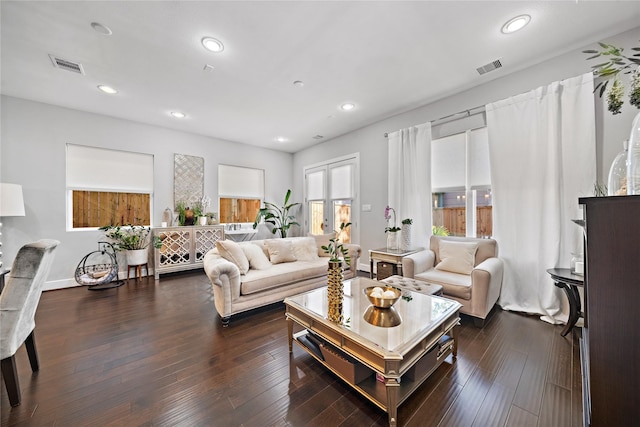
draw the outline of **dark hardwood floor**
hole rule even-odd
[[[36,340],[40,361],[40,372],[32,375],[24,347],[18,351],[17,361],[23,404],[11,409],[3,383],[1,395],[1,426],[346,426],[385,426],[388,416],[352,390],[298,347],[289,356],[283,303],[232,318],[229,328],[222,328],[214,307],[208,280],[202,271],[164,276],[156,283],[152,278],[106,291],[93,291],[80,287],[43,293],[36,317]],[[575,333],[560,337],[561,326],[552,326],[532,317],[498,310],[483,329],[477,329],[469,319],[463,319],[460,334],[458,359],[446,361],[399,410],[399,423],[404,426],[580,426],[582,422],[580,364]]]

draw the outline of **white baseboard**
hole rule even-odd
[[[66,278],[68,279],[63,279],[44,282],[43,291],[57,290],[62,289],[75,287],[82,286],[75,281],[75,278]],[[127,271],[119,271],[118,276],[118,280],[127,280]],[[150,269],[148,273],[149,277],[154,275],[153,269]]]
[[[358,262],[357,268],[359,271],[370,272],[370,265],[371,264],[367,263]]]
[[[43,291],[46,291],[62,289],[81,286],[76,282],[74,278],[70,278],[66,279],[63,279],[45,282],[43,287]]]

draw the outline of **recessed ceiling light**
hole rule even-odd
[[[118,90],[106,85],[98,85],[97,87],[103,92],[109,94],[114,94],[118,93]]]
[[[287,138],[280,136],[278,137],[276,137],[275,140],[280,143],[286,142],[287,140]]]
[[[102,24],[96,22],[92,22],[91,25],[93,29],[101,34],[106,35],[112,35],[112,30],[108,27]]]
[[[521,15],[514,18],[510,20],[504,24],[501,31],[506,34],[512,33],[517,31],[521,29],[529,23],[531,18],[530,16],[525,14],[526,15]]]
[[[203,68],[204,71],[210,72],[214,71],[215,67],[214,66],[209,64],[205,64],[205,66]]]
[[[186,116],[186,114],[181,112],[175,111],[171,112],[170,111],[170,115],[175,118],[185,118]]]
[[[293,82],[293,85],[297,87],[302,87],[304,86],[304,82],[302,81],[298,80]]]
[[[202,39],[202,43],[204,47],[208,50],[212,52],[218,53],[223,51],[224,49],[224,45],[218,40],[214,38],[210,37],[206,37]]]
[[[345,111],[349,111],[354,109],[355,108],[355,104],[351,103],[343,103],[340,108]]]

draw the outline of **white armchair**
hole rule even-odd
[[[5,286],[0,297],[0,353],[2,374],[11,406],[16,406],[20,404],[21,396],[15,361],[15,353],[24,342],[26,348],[32,371],[39,371],[39,365],[34,337],[35,319],[35,314],[44,284],[52,264],[54,250],[60,242],[53,240],[40,240],[24,246],[20,249],[14,261]]]
[[[497,301],[500,294],[503,275],[503,261],[498,258],[498,245],[494,239],[485,239],[443,236],[431,236],[430,243],[430,248],[407,256],[403,258],[403,276],[433,284],[442,285],[444,297],[456,300],[462,304],[461,312],[473,317],[476,325],[481,327]]]

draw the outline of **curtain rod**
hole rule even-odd
[[[460,112],[452,114],[430,121],[432,126],[442,124],[465,117],[469,117],[473,115],[482,113],[486,111],[486,107],[483,105],[464,110]],[[390,133],[384,133],[384,137],[387,138]],[[461,117],[459,116],[464,115]]]

